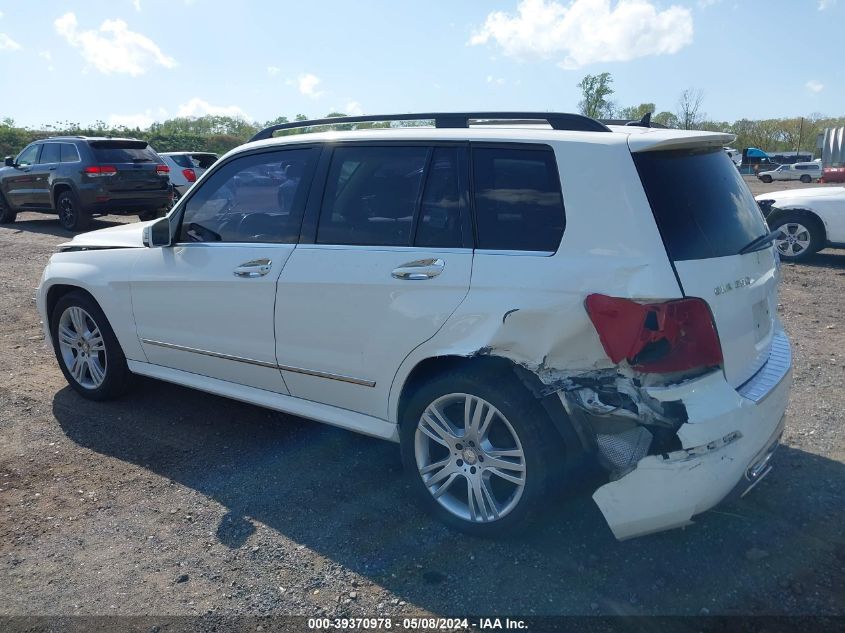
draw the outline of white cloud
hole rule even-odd
[[[52,61],[52,56],[50,51],[48,50],[43,50],[38,53],[38,57],[39,57],[47,61]]]
[[[167,111],[163,108],[159,108],[155,111],[149,109],[142,113],[125,115],[113,114],[109,115],[108,120],[109,125],[117,127],[121,126],[129,128],[137,128],[146,129],[155,122],[167,118]]]
[[[84,59],[102,73],[125,73],[136,77],[146,72],[152,64],[168,68],[176,67],[176,61],[164,53],[154,41],[144,35],[129,30],[126,22],[118,19],[104,21],[98,30],[79,30],[75,13],[69,12],[54,21],[56,31],[72,46],[80,49]]]
[[[268,75],[273,76],[274,76],[278,75],[281,71],[280,67],[270,65],[272,66],[267,66],[267,71]]]
[[[200,98],[194,97],[186,103],[179,106],[177,117],[198,117],[208,115],[214,115],[236,117],[246,119],[250,118],[240,107],[235,105],[225,106],[215,106]]]
[[[497,86],[501,86],[506,83],[506,79],[499,77],[495,77],[489,74],[486,79],[487,83],[493,85]]]
[[[705,9],[720,3],[723,1],[721,0],[698,0],[697,4],[698,4],[699,8]]]
[[[298,89],[301,94],[315,98],[320,97],[323,93],[316,90],[321,81],[318,77],[311,73],[307,73],[299,76],[297,80]]]
[[[823,11],[836,5],[837,0],[819,0],[818,5],[818,10]]]
[[[468,45],[497,44],[505,55],[519,59],[536,58],[562,58],[559,64],[564,69],[575,69],[592,63],[627,61],[635,58],[653,55],[674,54],[693,41],[693,19],[689,9],[674,5],[660,12],[649,0],[620,0],[612,5],[611,0],[572,0],[565,4],[552,0],[520,0],[516,15],[498,11],[490,13],[482,27],[471,36]]]
[[[347,114],[353,116],[358,116],[363,114],[362,105],[358,102],[353,100],[348,102],[345,107],[343,111]]]
[[[807,90],[813,93],[820,93],[824,88],[824,84],[816,80],[810,80],[806,82],[805,86]]]
[[[23,47],[20,44],[4,33],[0,33],[0,50],[7,50],[12,51],[19,50]]]
[[[132,3],[136,11],[139,12],[141,11],[141,0],[132,0]]]

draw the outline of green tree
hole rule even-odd
[[[668,128],[675,128],[679,127],[678,117],[674,113],[663,111],[652,116],[652,121]]]
[[[619,118],[635,121],[639,121],[648,113],[652,113],[653,116],[656,111],[656,107],[654,103],[642,103],[639,105],[622,108],[618,113]]]
[[[608,99],[615,91],[610,87],[613,81],[611,74],[606,71],[597,75],[586,75],[577,85],[583,95],[578,107],[581,114],[597,119],[613,117],[614,103]]]

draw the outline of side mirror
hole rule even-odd
[[[10,156],[6,156],[4,162],[6,167],[13,167],[14,165],[14,157]]]
[[[151,248],[169,246],[171,242],[170,224],[169,220],[166,216],[144,228],[142,239],[144,246]]]

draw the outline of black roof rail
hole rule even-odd
[[[579,114],[544,112],[465,112],[415,113],[380,115],[368,115],[324,118],[320,119],[297,121],[270,126],[260,131],[251,138],[249,142],[271,138],[276,131],[352,123],[404,121],[424,121],[433,120],[436,128],[468,128],[471,121],[479,121],[488,124],[517,123],[521,124],[541,122],[545,121],[555,130],[607,132],[611,131],[606,125],[594,119]]]

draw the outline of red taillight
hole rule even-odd
[[[614,364],[626,360],[637,370],[650,373],[680,371],[720,364],[723,359],[720,343],[710,311],[705,301],[699,298],[690,298],[652,304],[641,304],[627,299],[611,297],[599,294],[591,294],[586,299],[585,305],[606,353]]]
[[[157,165],[156,166],[156,171],[157,175],[162,175],[169,174],[170,170],[168,166],[163,164],[159,164]]]
[[[92,165],[84,168],[83,172],[87,175],[93,177],[97,177],[112,176],[116,175],[117,171],[116,167],[103,165]]]
[[[196,181],[197,177],[194,169],[190,168],[186,168],[181,171],[183,175],[187,181],[192,183]]]

